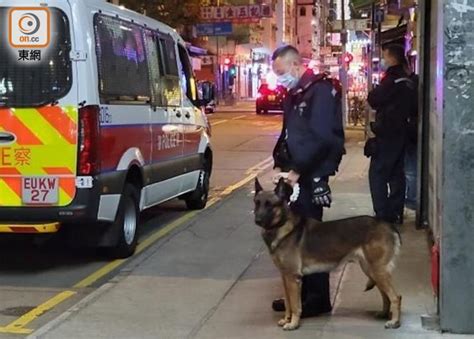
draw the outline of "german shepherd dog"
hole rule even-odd
[[[285,316],[277,323],[285,330],[298,329],[302,310],[301,299],[301,288],[302,276],[317,272],[329,272],[340,264],[353,259],[358,260],[363,271],[369,278],[366,288],[366,292],[376,286],[381,292],[383,303],[383,311],[377,314],[378,318],[390,319],[385,323],[385,328],[396,328],[400,327],[401,297],[393,288],[391,273],[401,242],[400,235],[393,225],[368,216],[363,216],[325,222],[320,222],[313,219],[304,218],[291,212],[288,204],[293,188],[281,178],[274,191],[264,191],[258,180],[255,180],[254,214],[256,224],[262,228],[262,237],[268,248],[272,259],[282,276],[285,295]]]

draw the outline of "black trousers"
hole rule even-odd
[[[316,273],[302,277],[302,299],[303,309],[309,308],[314,309],[324,308],[330,306],[330,296],[329,273]],[[308,177],[301,177],[299,181],[300,189],[300,194],[297,201],[291,205],[292,211],[299,215],[316,219],[322,221],[323,213],[323,207],[315,205],[312,201],[312,178]],[[322,178],[322,180],[328,181],[328,178]]]
[[[383,149],[372,157],[369,170],[369,181],[372,200],[375,213],[377,217],[390,222],[395,222],[399,217],[403,215],[405,200],[406,184],[406,180],[404,168],[404,156],[405,152],[397,152],[398,154],[391,154],[388,149],[385,153]]]

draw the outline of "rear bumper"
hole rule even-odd
[[[283,111],[283,108],[282,103],[276,102],[278,101],[272,102],[270,102],[266,100],[257,100],[256,105],[257,109],[262,110],[282,111]]]
[[[70,205],[63,207],[0,207],[0,226],[17,225],[23,225],[27,226],[33,224],[66,223],[79,223],[96,222],[100,198],[100,185],[96,183],[92,189],[77,189],[75,198]]]
[[[128,171],[114,171],[100,174],[94,177],[94,183],[93,187],[89,189],[83,188],[77,188],[75,197],[69,206],[59,207],[0,207],[0,226],[17,225],[23,225],[28,226],[35,225],[40,227],[46,224],[58,223],[61,224],[76,224],[85,226],[97,223],[101,201],[102,194],[108,195],[121,194],[126,177]]]
[[[37,224],[11,224],[13,223],[5,224],[0,224],[0,233],[12,233],[31,234],[35,234],[56,233],[60,228],[60,224],[56,222],[55,223]]]

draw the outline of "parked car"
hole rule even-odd
[[[258,91],[256,102],[256,114],[266,114],[271,111],[278,112],[283,112],[283,101],[287,94],[287,90],[283,86],[279,85],[272,89],[268,84],[262,84]]]
[[[160,22],[101,0],[48,0],[47,4],[23,0],[20,5],[26,7],[29,17],[48,18],[52,25],[41,25],[52,40],[39,61],[18,62],[18,51],[25,47],[4,44],[0,51],[0,232],[29,233],[52,233],[64,228],[79,232],[100,247],[107,247],[112,257],[127,257],[134,253],[137,243],[140,211],[180,196],[190,209],[203,209],[207,202],[212,165],[209,126],[201,108],[208,103],[198,97],[194,76],[184,40],[170,27]],[[0,22],[8,22],[9,15],[26,15],[16,0],[3,0],[0,9]],[[0,29],[0,41],[7,41],[9,32],[4,24]]]

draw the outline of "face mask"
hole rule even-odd
[[[385,71],[386,69],[387,71],[388,66],[386,60],[384,59],[382,59],[380,63],[380,65],[381,69]]]
[[[296,86],[298,82],[298,78],[297,78],[290,73],[292,72],[288,72],[278,77],[278,81],[280,84],[288,89],[292,89],[292,88],[296,87]]]

